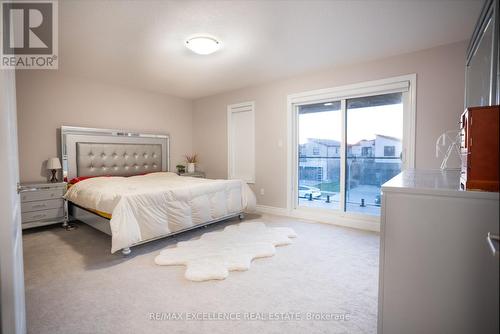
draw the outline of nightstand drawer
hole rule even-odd
[[[59,218],[63,219],[64,217],[64,208],[60,207],[62,208],[45,210],[40,211],[28,212],[22,214],[22,223],[25,223],[34,221],[47,220]]]
[[[36,211],[51,209],[55,209],[62,208],[64,204],[64,203],[63,199],[56,199],[52,200],[36,201],[29,202],[25,202],[21,203],[21,213]]]
[[[21,202],[39,201],[42,200],[58,199],[62,197],[65,193],[64,188],[54,188],[52,189],[32,191],[27,191],[21,192]]]

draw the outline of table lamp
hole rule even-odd
[[[50,170],[52,175],[50,181],[51,182],[58,182],[58,180],[56,174],[58,169],[61,169],[61,164],[59,158],[55,157],[51,158],[49,158],[47,162],[47,170]]]

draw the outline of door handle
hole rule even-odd
[[[499,245],[500,239],[499,235],[495,235],[488,232],[487,238],[486,238],[493,256],[498,256],[499,252]]]

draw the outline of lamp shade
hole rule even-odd
[[[49,158],[47,162],[47,169],[51,170],[54,169],[61,169],[61,164],[59,158],[55,157],[51,158]]]

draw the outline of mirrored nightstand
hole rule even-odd
[[[58,223],[63,223],[63,227],[67,225],[68,217],[67,203],[62,196],[66,193],[67,185],[65,182],[57,182],[55,183],[24,183],[20,185],[21,214],[22,218],[22,229],[30,228]]]

